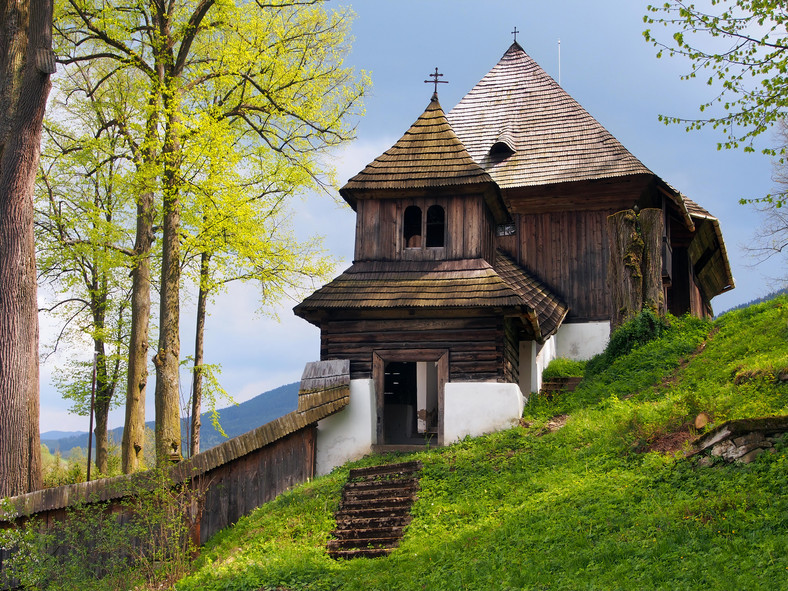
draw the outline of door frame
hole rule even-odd
[[[385,365],[389,362],[437,362],[438,409],[438,446],[442,446],[444,438],[444,390],[449,377],[449,351],[445,349],[400,349],[392,350],[382,349],[373,351],[372,373],[376,396],[376,440],[379,445],[384,443],[384,405]]]

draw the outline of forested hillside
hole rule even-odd
[[[299,384],[296,382],[279,387],[261,394],[247,401],[218,410],[218,423],[228,437],[223,436],[214,426],[209,412],[202,413],[201,451],[205,451],[227,439],[240,435],[292,411],[297,407],[297,399]],[[87,432],[66,434],[61,437],[46,437],[46,433],[42,435],[42,443],[46,445],[52,453],[59,452],[65,456],[76,447],[87,449],[88,437]],[[124,428],[120,427],[109,431],[109,439],[117,444],[121,441]],[[185,435],[186,419],[181,423]],[[148,428],[153,429],[153,421],[147,423]]]

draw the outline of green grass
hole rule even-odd
[[[673,319],[660,336],[588,372],[577,391],[551,402],[537,401],[526,407],[524,426],[408,456],[422,460],[424,469],[413,519],[399,548],[387,558],[334,561],[324,551],[349,465],[285,494],[210,540],[192,574],[177,585],[177,590],[419,590],[493,589],[608,590],[662,589],[769,590],[788,588],[788,454],[782,445],[747,465],[714,464],[705,468],[677,453],[642,452],[660,437],[686,427],[698,412],[705,411],[716,422],[739,417],[788,414],[788,385],[776,378],[788,369],[788,297],[725,315],[712,324],[688,318]],[[563,429],[546,434],[546,420],[563,412],[571,417]],[[354,467],[404,458],[367,457]]]
[[[586,361],[573,360],[559,357],[551,361],[542,373],[542,380],[546,381],[558,378],[581,377],[584,375]]]

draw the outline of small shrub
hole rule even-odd
[[[586,361],[581,361],[564,358],[556,358],[551,361],[543,371],[542,376],[542,381],[565,377],[582,377],[585,369]]]
[[[145,589],[169,588],[189,570],[196,549],[192,541],[190,527],[199,516],[205,492],[201,487],[174,483],[166,471],[157,470],[141,475],[129,483],[128,493],[119,506],[106,503],[87,503],[73,505],[67,509],[65,518],[47,525],[35,518],[16,522],[15,527],[0,531],[0,548],[10,551],[10,557],[3,562],[4,575],[21,588],[47,591]],[[0,507],[7,517],[17,517],[12,506],[6,504]]]
[[[626,355],[634,349],[662,336],[670,326],[668,319],[661,317],[649,309],[645,309],[614,331],[604,352],[589,360],[586,366],[586,375],[592,376],[598,374],[617,359]]]

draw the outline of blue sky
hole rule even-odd
[[[553,0],[549,2],[502,0],[368,0],[353,2],[329,2],[330,6],[351,6],[357,15],[352,28],[355,39],[347,63],[370,74],[374,87],[365,102],[366,114],[358,123],[357,141],[332,158],[340,185],[395,142],[428,105],[433,86],[422,83],[436,66],[449,83],[439,85],[440,103],[448,112],[502,56],[513,40],[511,32],[517,26],[519,43],[554,79],[559,77],[559,38],[561,85],[648,168],[719,218],[738,288],[712,300],[717,312],[766,294],[776,286],[768,279],[782,274],[778,260],[755,268],[741,248],[750,241],[761,219],[752,207],[737,204],[740,197],[757,197],[771,191],[771,162],[764,156],[715,149],[719,136],[712,131],[686,133],[681,126],[666,126],[657,120],[659,113],[690,117],[698,115],[698,105],[709,97],[709,88],[699,81],[680,81],[689,64],[678,58],[655,58],[656,50],[642,39],[646,3],[634,0]],[[222,385],[239,402],[283,384],[299,380],[305,362],[319,359],[319,331],[290,312],[294,302],[285,302],[277,311],[280,321],[257,314],[257,287],[239,285],[213,303],[207,325],[206,362],[222,364]],[[297,230],[304,235],[320,233],[332,255],[342,260],[336,273],[351,264],[355,225],[354,213],[336,197],[337,202],[326,196],[307,196],[295,205]],[[42,366],[42,430],[87,430],[87,418],[71,415],[48,381],[57,364],[55,360]],[[191,353],[193,319],[188,301],[182,327],[182,356]],[[149,418],[153,418],[152,374],[147,405]],[[110,427],[123,425],[122,411],[114,412]],[[42,340],[52,330],[42,326]],[[185,396],[190,385],[183,383]]]

